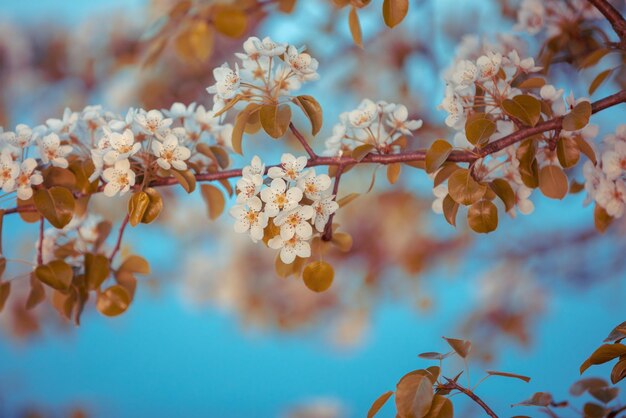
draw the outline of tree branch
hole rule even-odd
[[[309,157],[313,159],[318,157],[317,155],[310,146],[302,134],[296,129],[295,125],[291,122],[290,121],[289,127],[292,132],[296,137],[306,151],[308,153]]]
[[[109,258],[109,263],[111,264],[112,263],[115,256],[120,249],[124,232],[126,227],[129,222],[129,215],[127,214],[124,219],[120,227],[116,244]]]
[[[495,153],[535,135],[562,128],[563,116],[559,116],[532,127],[526,127],[491,143],[479,149],[478,153],[466,150],[453,150],[447,160],[448,162],[467,163],[472,163],[479,159]],[[396,154],[378,154],[370,153],[360,160],[345,156],[337,157],[323,157],[316,154],[308,160],[307,167],[324,166],[347,166],[363,164],[380,164],[385,165],[395,163],[420,162],[425,160],[427,149],[419,149]],[[594,114],[611,107],[626,102],[626,90],[622,90],[617,93],[592,103],[592,113]],[[242,169],[231,169],[218,172],[195,174],[196,182],[208,182],[218,180],[242,177]],[[172,176],[168,178],[157,178],[150,182],[149,187],[158,187],[178,184],[178,180]],[[5,214],[37,211],[33,205],[25,205],[6,209]],[[293,125],[292,131],[302,136]],[[275,166],[266,166],[266,173],[270,168]],[[104,187],[100,185],[98,192],[102,191]],[[141,185],[137,185],[132,189],[138,189]],[[75,196],[82,197],[83,193]]]
[[[613,6],[606,0],[588,0],[594,7],[600,11],[610,23],[616,33],[620,39],[620,46],[622,49],[626,49],[626,21],[617,9]]]
[[[323,241],[331,241],[333,232],[332,229],[332,224],[334,217],[335,213],[332,213],[329,218],[325,226],[324,231],[322,237],[321,237]],[[344,169],[344,165],[339,165],[336,172],[335,176],[335,180],[333,188],[333,192],[334,200],[337,200],[338,189],[340,180]]]
[[[460,385],[455,381],[451,379],[444,377],[444,378],[448,383],[445,385],[439,385],[440,388],[452,390],[453,389],[457,390],[470,398],[477,404],[485,411],[487,415],[493,418],[498,418],[497,414],[481,399],[475,394],[470,390]]]

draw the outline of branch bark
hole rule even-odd
[[[599,10],[609,22],[620,39],[620,45],[621,49],[626,49],[626,21],[617,9],[613,6],[606,0],[588,0],[594,7]]]
[[[448,384],[439,386],[440,388],[449,389],[455,389],[469,397],[485,411],[487,415],[493,418],[498,418],[497,414],[480,398],[470,390],[460,385],[455,381],[451,379],[444,377]]]
[[[523,128],[513,133],[486,145],[477,152],[464,150],[454,150],[448,157],[447,162],[472,163],[479,159],[495,153],[535,135],[562,128],[563,116],[559,116],[532,127]],[[344,156],[340,157],[324,157],[316,155],[308,159],[307,167],[324,166],[348,166],[362,164],[380,164],[385,165],[395,163],[420,162],[425,160],[427,149],[419,149],[396,154],[369,154],[359,161],[351,157]],[[626,102],[626,90],[622,90],[617,93],[592,103],[592,113],[594,114],[611,107]],[[195,176],[197,182],[206,182],[241,177],[243,169],[231,169],[212,173],[202,173]],[[173,177],[156,179],[150,182],[149,187],[159,187],[179,184],[177,179]],[[5,214],[37,211],[33,205],[25,205],[6,209]],[[294,125],[292,131],[300,133]],[[103,186],[99,186],[98,192],[103,191]],[[266,166],[266,173],[269,168],[277,166]],[[134,189],[138,189],[141,185],[136,185]],[[82,197],[82,194],[75,197]]]

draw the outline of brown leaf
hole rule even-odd
[[[482,113],[475,113],[468,117],[465,126],[466,137],[471,144],[476,145],[481,145],[488,142],[490,137],[496,132],[496,125],[489,115]]]
[[[497,376],[514,378],[519,379],[525,382],[530,382],[531,378],[526,376],[521,375],[512,373],[495,371],[487,371],[485,372],[489,375]]]
[[[535,126],[541,118],[541,102],[535,98],[529,95],[518,95],[510,99],[503,100],[502,106],[507,114],[517,119],[524,124],[528,126]]]
[[[434,396],[431,407],[427,414],[423,418],[453,418],[454,414],[453,403],[446,397],[438,394]]]
[[[201,187],[201,192],[202,196],[206,203],[209,217],[211,220],[215,220],[220,216],[223,211],[225,207],[225,199],[223,193],[216,187],[209,184],[202,184]]]
[[[97,299],[96,306],[99,312],[107,316],[117,316],[125,312],[128,308],[131,302],[131,299],[126,289],[120,285],[113,285],[99,294]]]
[[[150,268],[149,264],[143,257],[136,255],[129,255],[123,262],[119,267],[117,271],[125,271],[138,274],[146,275],[150,274]]]
[[[451,226],[456,226],[456,218],[459,207],[459,204],[453,200],[449,194],[443,199],[443,213],[446,220]]]
[[[460,357],[465,358],[467,357],[471,349],[471,342],[467,340],[449,338],[443,337],[446,341],[451,347]]]
[[[384,0],[383,5],[383,16],[385,23],[388,27],[392,28],[399,24],[404,19],[408,12],[409,6],[409,0]]]
[[[402,164],[400,163],[393,163],[387,165],[387,178],[390,184],[395,184],[397,181],[399,177],[401,170]]]
[[[566,131],[575,131],[584,128],[589,122],[590,117],[592,113],[592,108],[590,102],[586,101],[580,101],[563,119],[562,128]]]
[[[485,194],[487,190],[487,186],[479,183],[473,179],[468,169],[458,169],[449,177],[448,184],[449,194],[457,203],[468,206],[473,204],[481,199]]]
[[[88,289],[93,290],[98,289],[100,286],[109,275],[109,262],[108,258],[101,254],[85,253],[85,278]]]
[[[249,103],[237,116],[233,127],[232,138],[232,146],[234,151],[239,154],[243,156],[242,145],[243,135],[247,123],[252,114],[258,111],[261,107],[261,105],[256,103]]]
[[[285,104],[281,105],[263,105],[260,110],[260,114],[259,114],[262,127],[268,135],[275,139],[282,137],[288,129],[291,118],[291,110],[289,106]]]
[[[568,189],[568,178],[560,167],[552,165],[542,167],[539,173],[539,187],[543,194],[547,197],[555,199],[562,199],[567,195]]]
[[[621,356],[626,356],[626,345],[618,344],[604,344],[594,351],[591,355],[580,367],[580,372],[581,374],[592,365],[597,365],[605,363],[610,361]]]
[[[426,153],[425,160],[426,173],[432,173],[438,170],[446,161],[448,157],[452,151],[452,146],[447,142],[443,140],[436,140],[429,148]]]
[[[384,393],[380,396],[376,400],[372,405],[369,410],[367,416],[367,418],[373,418],[379,411],[393,394],[395,392],[391,391],[389,391]]]
[[[62,187],[55,186],[49,189],[40,189],[35,192],[34,197],[34,203],[40,213],[55,227],[60,229],[67,225],[72,219],[75,206],[75,201],[71,192],[67,189]]]
[[[361,27],[357,11],[357,10],[354,6],[350,8],[349,17],[349,26],[352,37],[355,44],[363,49],[362,34]]]
[[[196,180],[194,175],[191,170],[187,170],[181,171],[173,168],[168,171],[172,174],[187,193],[191,193],[195,190],[196,186]]]
[[[314,137],[317,133],[321,130],[323,123],[323,114],[322,109],[318,102],[312,96],[304,95],[300,95],[291,100],[302,109],[303,112],[309,120],[312,128],[311,132]]]
[[[603,207],[596,203],[594,209],[594,224],[596,228],[600,233],[604,233],[610,225],[614,218],[609,215]]]
[[[134,227],[140,223],[149,204],[150,200],[147,194],[143,191],[139,191],[134,193],[131,197],[128,202],[128,207],[129,223]]]
[[[402,417],[422,417],[427,414],[431,407],[434,395],[433,386],[430,380],[423,375],[410,373],[404,376],[397,384],[395,397],[396,403],[396,407],[398,414]]]
[[[35,270],[35,274],[38,279],[45,284],[55,289],[62,291],[67,291],[71,284],[73,276],[73,271],[71,266],[61,260],[54,260],[46,264],[37,266]]]
[[[245,34],[248,24],[248,19],[246,13],[241,8],[234,5],[223,4],[214,5],[213,23],[217,31],[227,36],[234,38],[239,38]]]

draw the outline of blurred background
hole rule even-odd
[[[593,208],[584,206],[584,194],[569,195],[564,201],[551,201],[534,192],[535,211],[531,216],[502,217],[497,232],[484,236],[467,233],[463,221],[456,231],[431,210],[432,182],[423,172],[406,167],[393,189],[382,182],[340,212],[337,221],[355,238],[352,252],[335,256],[336,279],[329,293],[313,294],[297,278],[276,278],[273,253],[234,233],[228,215],[209,222],[201,197],[170,190],[159,225],[140,226],[127,232],[123,251],[139,253],[149,260],[154,274],[141,280],[131,308],[121,317],[107,318],[88,307],[79,328],[63,321],[47,304],[29,312],[15,301],[0,314],[0,417],[70,416],[109,417],[362,417],[379,394],[394,389],[398,379],[409,371],[430,365],[418,353],[447,350],[441,336],[468,338],[474,342],[470,373],[474,384],[488,368],[532,376],[532,382],[489,379],[476,392],[503,416],[532,415],[537,411],[509,407],[538,391],[551,391],[559,401],[578,377],[578,367],[616,324],[625,320],[626,249],[623,224],[600,236],[593,228]],[[441,125],[446,113],[437,110],[445,88],[441,75],[453,60],[460,40],[497,42],[500,33],[515,33],[527,44],[530,57],[538,54],[541,45],[528,35],[514,32],[516,2],[477,0],[413,0],[408,18],[392,31],[384,28],[378,0],[360,12],[366,48],[362,50],[353,44],[347,25],[347,9],[336,10],[327,0],[299,0],[290,15],[259,6],[241,39],[215,34],[211,55],[200,63],[173,46],[163,17],[177,4],[172,0],[50,0],[26,1],[0,0],[0,124],[9,130],[17,123],[39,124],[51,117],[60,117],[66,105],[75,111],[97,103],[124,115],[129,106],[167,110],[175,101],[212,105],[205,88],[213,83],[212,69],[225,61],[232,62],[245,37],[253,35],[303,45],[320,61],[320,80],[306,86],[324,108],[324,128],[311,144],[320,152],[341,112],[355,108],[363,97],[403,104],[426,123],[411,146],[424,147],[438,137],[452,137]],[[37,226],[6,218],[3,232],[6,251],[24,259],[32,259]],[[303,153],[293,141],[279,144],[261,136],[247,142],[247,157],[256,154],[273,163],[286,151]],[[591,75],[556,65],[549,70],[553,84],[584,96]],[[367,191],[374,167],[364,167],[344,176],[341,194]],[[624,109],[615,108],[592,118],[603,136],[615,129]],[[95,209],[105,218],[118,223],[124,215],[123,205],[109,206],[96,200]],[[458,417],[482,416],[474,404],[455,398]],[[618,89],[614,81],[598,90],[597,98]],[[463,367],[453,361],[443,369],[452,376]],[[379,416],[394,416],[393,406],[387,405]],[[608,368],[598,367],[593,372],[606,377]],[[248,161],[233,157],[234,168]]]

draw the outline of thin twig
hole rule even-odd
[[[318,157],[317,155],[310,146],[304,137],[297,129],[292,122],[290,122],[289,127],[292,132],[294,135],[302,145],[303,147],[306,151],[311,159],[314,159]]]
[[[626,21],[617,9],[613,6],[606,0],[588,0],[594,7],[599,10],[609,22],[620,39],[620,46],[622,49],[626,49]]]
[[[129,222],[129,215],[127,214],[122,222],[121,226],[120,227],[116,244],[109,258],[109,263],[112,263],[115,256],[120,249],[124,232],[126,227]]]
[[[45,220],[43,216],[40,218],[39,233],[39,239],[37,251],[37,264],[42,266],[43,262],[43,252],[44,230],[44,224]]]
[[[440,388],[445,389],[455,389],[469,397],[485,411],[487,415],[493,418],[498,418],[497,414],[481,399],[475,394],[470,390],[460,385],[455,381],[451,379],[444,377],[448,384],[439,386]]]

